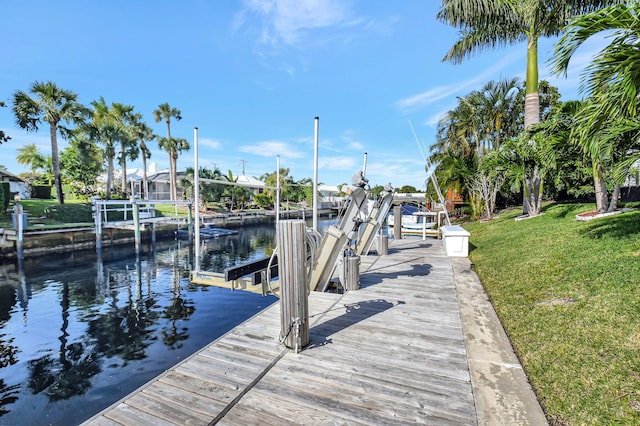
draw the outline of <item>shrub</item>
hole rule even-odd
[[[268,208],[273,206],[273,201],[269,195],[265,194],[257,194],[254,196],[254,200],[257,205],[262,208]]]
[[[0,190],[3,194],[3,200],[1,205],[2,205],[5,210],[9,207],[10,201],[13,200],[13,194],[10,189],[10,185],[9,182],[3,182],[2,181]]]
[[[88,222],[92,222],[92,209],[90,205],[78,204],[65,204],[61,205],[48,206],[44,211],[47,217],[50,219],[68,223]]]

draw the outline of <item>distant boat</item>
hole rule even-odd
[[[199,229],[200,238],[206,239],[215,238],[238,234],[238,231],[224,228],[220,228],[208,225],[205,225]],[[189,231],[186,229],[182,229],[177,231],[177,236],[181,238],[189,238]]]
[[[422,234],[423,229],[433,229],[437,222],[429,222],[423,223],[426,219],[426,217],[415,214],[419,211],[416,206],[408,205],[402,205],[402,233],[411,233]],[[394,226],[394,216],[392,213],[387,216],[387,222],[390,228]]]

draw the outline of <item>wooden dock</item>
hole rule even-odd
[[[239,424],[246,425],[321,424],[378,425],[389,424],[474,425],[478,424],[451,263],[438,240],[403,239],[391,241],[388,256],[362,256],[360,289],[342,295],[312,292],[309,301],[310,323],[310,345],[297,354],[278,343],[280,327],[280,305],[276,303],[149,383],[86,422],[92,425],[132,425]]]

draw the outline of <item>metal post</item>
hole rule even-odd
[[[309,285],[307,278],[305,263],[306,258],[305,247],[305,222],[300,220],[285,220],[279,222],[276,233],[278,252],[279,274],[281,297],[281,323],[280,342],[290,349],[294,349],[296,353],[309,343],[309,323],[308,300]]]
[[[276,226],[277,228],[277,224],[280,220],[280,198],[281,194],[280,175],[280,157],[278,154],[276,162],[276,177],[277,181],[276,188],[276,198],[275,202],[276,222]]]
[[[91,200],[94,207],[94,220],[95,224],[96,244],[96,252],[100,255],[102,248],[102,210],[100,200],[95,198]]]
[[[317,232],[318,226],[318,198],[317,194],[318,182],[318,149],[319,127],[319,117],[315,117],[314,134],[314,166],[313,193],[313,217],[312,226],[313,230]]]
[[[134,224],[134,233],[135,247],[136,255],[140,254],[141,242],[140,221],[139,206],[137,202],[132,197],[131,201],[132,205],[132,212]]]
[[[367,176],[366,175],[367,159],[367,152],[364,153],[363,166],[362,170],[363,172],[363,177]]]
[[[15,228],[17,233],[16,240],[16,248],[17,258],[20,263],[23,259],[23,235],[24,231],[23,216],[23,208],[19,201],[16,201],[14,208],[14,218]]]
[[[344,288],[346,291],[350,291],[359,289],[360,285],[360,277],[359,270],[360,260],[360,256],[353,254],[349,254],[345,256],[343,265],[344,267],[344,275],[345,283],[343,283]]]
[[[194,230],[193,219],[192,204],[190,203],[187,205],[188,209],[188,226],[189,244],[193,244],[193,236]]]
[[[386,255],[388,254],[388,236],[386,235],[378,235],[377,247],[377,251],[379,256]]]
[[[194,191],[195,213],[196,230],[195,231],[195,252],[194,265],[193,269],[197,272],[199,271],[200,257],[200,219],[199,204],[200,200],[199,187],[199,171],[198,148],[198,129],[196,126],[194,129]]]
[[[395,206],[394,209],[394,239],[398,240],[402,238],[402,207],[400,206]]]

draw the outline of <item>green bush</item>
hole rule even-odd
[[[266,208],[273,207],[273,201],[269,195],[265,194],[257,194],[254,196],[254,200],[257,205],[262,208]]]
[[[44,212],[49,219],[67,223],[92,222],[92,209],[90,205],[80,204],[65,204],[61,205],[56,205],[45,208]]]
[[[7,182],[3,182],[1,183],[0,192],[0,206],[2,206],[3,212],[3,213],[7,211],[8,208],[11,200],[13,199],[13,195],[10,190],[10,184]]]

